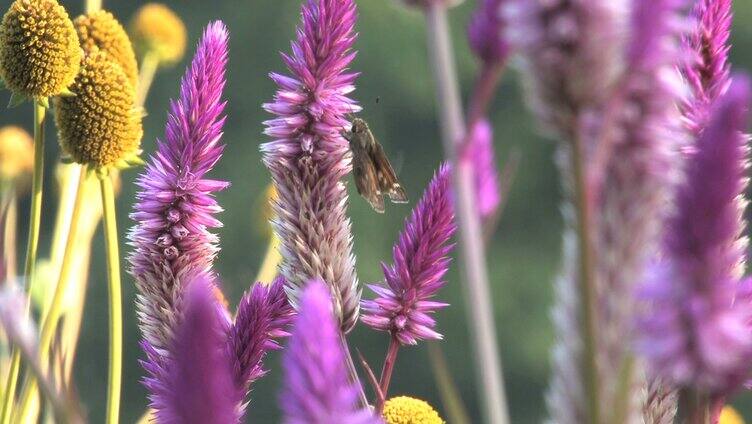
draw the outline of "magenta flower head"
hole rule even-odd
[[[287,326],[291,323],[294,313],[284,290],[284,278],[278,277],[271,285],[267,286],[263,284],[257,283],[242,298],[238,307],[235,322],[230,331],[229,338],[230,349],[234,359],[234,367],[237,385],[246,391],[253,382],[265,375],[267,371],[263,367],[263,359],[268,351],[281,349],[276,339],[287,336]]]
[[[220,142],[224,120],[222,116],[225,104],[221,99],[227,55],[228,32],[220,21],[208,25],[199,44],[194,58],[181,83],[180,98],[172,103],[163,141],[158,141],[157,151],[149,160],[145,170],[137,182],[140,188],[131,218],[136,222],[128,237],[135,249],[129,258],[139,293],[137,299],[138,314],[144,338],[152,348],[161,354],[170,344],[175,324],[180,320],[180,300],[185,289],[185,276],[211,272],[213,260],[218,250],[217,236],[208,230],[222,224],[213,216],[222,210],[213,197],[213,193],[226,187],[228,183],[207,179],[206,175],[222,155],[223,146]]]
[[[490,123],[485,119],[481,119],[474,126],[468,140],[469,157],[473,164],[477,206],[480,217],[484,220],[493,216],[499,208],[501,201],[500,185],[498,171],[495,163],[495,159],[493,143],[493,135]]]
[[[285,424],[377,424],[382,422],[368,409],[357,408],[358,396],[358,389],[351,383],[345,363],[345,356],[341,341],[338,321],[333,315],[333,305],[331,299],[331,288],[319,280],[312,280],[302,294],[289,345],[283,358],[284,380],[280,401]]]
[[[445,283],[444,276],[447,271],[450,260],[448,256],[454,246],[448,243],[456,228],[452,206],[450,172],[448,165],[442,165],[433,178],[420,201],[405,224],[405,229],[400,233],[398,242],[393,249],[394,263],[390,265],[382,264],[387,286],[368,285],[378,295],[374,300],[362,301],[365,314],[361,320],[374,329],[389,332],[403,345],[409,344],[414,345],[420,340],[433,339],[441,339],[442,335],[434,330],[435,320],[430,316],[438,309],[448,305],[431,300]]]
[[[470,46],[475,54],[487,65],[499,64],[505,62],[509,52],[509,46],[505,39],[504,28],[504,23],[502,19],[502,8],[509,0],[480,0],[479,4],[472,17],[468,30],[468,35]]]
[[[159,382],[154,382],[152,399],[156,414],[157,422],[161,424],[218,423],[230,424],[239,422],[241,415],[238,405],[244,394],[234,383],[229,352],[226,348],[226,335],[229,323],[223,307],[218,302],[214,293],[214,286],[206,276],[199,276],[192,281],[185,295],[184,315],[176,330],[171,350],[171,356],[166,365],[166,376]]]
[[[642,336],[639,346],[653,372],[678,387],[689,387],[714,393],[727,390],[740,383],[750,369],[749,363],[752,358],[752,335],[747,324],[750,315],[749,304],[734,301],[739,281],[737,265],[744,257],[739,221],[741,217],[737,199],[744,190],[746,138],[741,133],[746,127],[750,95],[749,79],[738,75],[728,93],[714,103],[709,123],[697,143],[697,150],[689,160],[686,178],[677,195],[676,214],[670,222],[662,259],[652,268],[642,294],[650,307],[640,326]]]
[[[290,55],[282,55],[292,77],[271,73],[271,78],[279,86],[274,101],[263,107],[277,117],[266,122],[265,133],[275,140],[262,145],[263,161],[270,171],[279,197],[273,205],[274,214],[273,227],[281,242],[282,263],[279,271],[285,278],[290,299],[295,306],[304,288],[311,279],[320,278],[330,286],[334,295],[335,312],[343,331],[349,331],[357,321],[360,295],[356,273],[349,219],[346,215],[347,193],[341,179],[351,170],[348,143],[341,135],[350,125],[346,116],[361,109],[347,95],[354,90],[355,73],[348,72],[347,68],[356,54],[351,50],[356,37],[354,30],[356,12],[354,0],[306,0],[302,8],[302,20]]]

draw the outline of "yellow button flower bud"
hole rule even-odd
[[[156,55],[161,65],[168,65],[174,64],[182,59],[186,48],[187,34],[185,26],[181,19],[170,9],[165,5],[157,3],[148,3],[141,7],[136,13],[131,23],[130,29],[134,44],[140,57],[150,53]]]
[[[126,166],[130,162],[136,160],[142,135],[141,113],[134,108],[135,91],[122,68],[105,53],[95,49],[92,53],[86,56],[81,65],[81,70],[71,89],[76,96],[55,98],[55,120],[58,130],[60,142],[64,152],[72,157],[75,162],[89,165],[95,169]]]
[[[5,126],[0,129],[0,180],[7,181],[14,180],[25,174],[30,174],[32,170],[34,153],[33,140],[29,134],[24,129],[14,126]]]
[[[94,47],[107,54],[120,65],[133,86],[136,86],[138,78],[138,66],[132,45],[124,28],[109,11],[99,10],[76,18],[74,24],[85,53],[90,53]]]
[[[0,28],[0,76],[8,89],[18,95],[29,98],[42,99],[63,93],[72,83],[79,69],[82,53],[77,35],[65,9],[54,0],[15,0],[4,16]]]
[[[383,416],[387,424],[444,424],[443,420],[438,414],[427,402],[417,399],[405,396],[399,396],[387,400],[384,405]]]
[[[724,406],[720,415],[719,419],[718,424],[744,424],[744,420],[740,414],[731,406]]]

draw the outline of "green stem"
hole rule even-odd
[[[109,304],[109,319],[110,323],[109,336],[109,362],[108,383],[107,424],[118,424],[119,416],[122,370],[122,302],[120,272],[117,229],[114,194],[110,175],[102,175],[100,179],[100,183],[103,211],[107,257]]]
[[[678,423],[685,424],[710,424],[710,402],[708,396],[700,392],[689,389],[682,389],[679,395]]]
[[[595,310],[596,302],[593,250],[591,233],[592,225],[592,201],[587,179],[584,160],[584,150],[579,136],[572,144],[571,158],[574,177],[574,185],[577,219],[579,270],[579,287],[582,315],[581,323],[582,327],[584,354],[583,353],[582,373],[586,394],[589,423],[596,424],[600,421],[599,383],[597,365],[597,327]]]
[[[136,88],[137,92],[136,102],[137,106],[143,106],[144,104],[151,85],[159,65],[159,58],[157,54],[152,52],[147,52],[143,58],[140,69],[138,83]]]
[[[100,10],[102,7],[103,0],[86,0],[85,3],[85,9],[86,13],[89,13]]]
[[[47,371],[49,351],[61,313],[67,287],[67,283],[71,280],[69,276],[73,259],[76,235],[78,231],[81,209],[84,199],[84,186],[86,179],[87,166],[81,166],[75,201],[70,223],[70,229],[67,236],[66,244],[60,271],[54,294],[49,307],[49,311],[43,322],[41,331],[39,349],[40,360],[39,362],[43,372]],[[25,417],[31,405],[32,395],[38,389],[34,377],[28,374],[21,398],[21,407],[18,422],[26,422]]]
[[[30,212],[30,220],[24,271],[24,276],[28,282],[27,293],[32,293],[32,287],[34,280],[34,271],[38,248],[42,206],[44,158],[44,124],[46,112],[45,107],[33,101],[34,113],[34,167],[32,177],[32,190]],[[5,424],[9,423],[11,416],[20,367],[21,356],[19,350],[14,345],[11,356],[11,362],[6,382],[0,423]],[[27,314],[30,307],[27,303]]]

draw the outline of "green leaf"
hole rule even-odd
[[[8,104],[8,108],[14,108],[25,102],[28,98],[24,96],[14,92],[11,95],[11,96],[10,100]]]

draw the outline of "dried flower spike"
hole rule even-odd
[[[81,44],[86,55],[97,49],[107,54],[122,67],[132,86],[136,86],[138,79],[138,66],[131,42],[124,28],[110,12],[104,10],[100,10],[80,16],[73,21]]]
[[[187,41],[187,31],[181,18],[165,5],[158,3],[147,3],[137,11],[131,22],[130,31],[135,46],[140,58],[150,53],[156,55],[160,64],[165,65],[171,65],[180,61],[185,53]]]
[[[280,251],[283,257],[280,272],[285,278],[291,302],[295,305],[306,284],[312,279],[321,278],[332,287],[336,314],[344,331],[350,331],[357,321],[361,293],[356,275],[349,219],[346,215],[347,193],[341,179],[351,170],[348,143],[340,134],[350,126],[347,116],[361,109],[347,95],[354,90],[355,73],[348,72],[347,68],[356,55],[351,49],[355,40],[356,7],[353,0],[306,0],[302,8],[302,21],[290,55],[282,55],[292,76],[270,74],[278,88],[273,102],[264,105],[265,110],[277,116],[266,122],[266,134],[275,139],[261,146],[264,164],[269,168],[279,197],[273,205],[274,214],[273,227],[281,242]]]
[[[56,98],[54,102],[56,123],[60,142],[64,152],[72,158],[75,162],[88,165],[95,169],[114,167],[126,167],[132,162],[137,162],[140,151],[140,143],[142,135],[141,114],[134,106],[135,98],[135,91],[124,71],[107,54],[97,50],[87,55],[81,63],[81,69],[70,89],[77,95]]]
[[[0,28],[0,75],[6,87],[16,94],[27,98],[42,99],[66,92],[78,72],[82,54],[77,35],[65,9],[54,0],[16,0],[4,16]]]
[[[33,166],[33,157],[34,151],[32,138],[24,129],[14,126],[5,126],[0,129],[0,181],[9,181],[31,173]]]
[[[334,315],[330,288],[319,280],[313,280],[307,284],[302,294],[289,345],[283,358],[284,380],[280,401],[285,424],[377,424],[381,422],[369,409],[357,409],[358,389],[351,383],[345,363],[345,355],[340,338],[339,327]]]
[[[433,408],[430,404],[422,400],[406,396],[398,396],[387,400],[384,405],[383,416],[386,424],[444,424],[445,422]]]
[[[430,183],[422,198],[413,211],[393,249],[394,263],[390,266],[382,264],[387,286],[368,285],[377,295],[376,299],[361,302],[365,313],[361,321],[377,330],[390,332],[402,344],[416,344],[419,340],[430,339],[440,339],[442,336],[434,330],[435,320],[430,316],[437,309],[448,305],[431,300],[445,283],[443,277],[448,269],[450,259],[448,255],[454,246],[447,243],[456,229],[450,192],[450,173],[447,165],[442,165]]]

